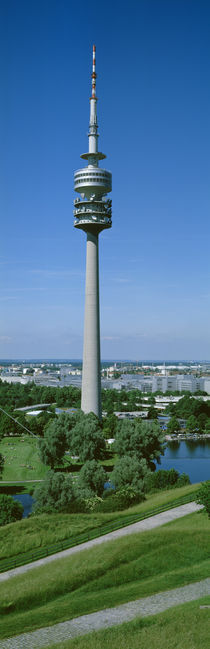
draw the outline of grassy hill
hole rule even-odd
[[[0,634],[2,638],[55,623],[81,615],[180,586],[206,578],[209,574],[210,567],[209,546],[209,519],[203,511],[175,521],[154,530],[122,538],[115,541],[103,544],[92,549],[33,570],[28,574],[18,576],[1,585],[1,629]],[[123,645],[129,649],[138,645]],[[195,649],[193,643],[190,649]]]
[[[5,558],[14,557],[24,552],[34,551],[36,549],[44,547],[63,541],[81,533],[85,533],[92,529],[100,527],[106,523],[128,517],[128,518],[133,514],[144,513],[155,508],[166,504],[185,495],[195,492],[198,485],[188,485],[186,486],[161,492],[147,496],[145,501],[126,510],[112,513],[66,514],[44,514],[31,517],[5,526],[0,528],[0,561]],[[30,487],[34,486],[31,483]]]
[[[0,451],[5,460],[4,470],[2,476],[2,481],[15,481],[36,480],[44,478],[47,469],[41,461],[38,454],[38,440],[35,438],[28,435],[17,437],[4,437],[0,444]]]

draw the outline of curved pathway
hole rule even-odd
[[[68,621],[27,633],[22,634],[9,639],[0,641],[0,649],[41,649],[55,643],[63,642],[85,634],[118,625],[132,620],[138,616],[143,617],[154,615],[162,612],[174,606],[198,599],[202,597],[210,595],[210,578],[193,584],[156,594],[152,596],[136,600],[119,606],[76,618]]]
[[[190,503],[174,508],[138,522],[114,531],[63,551],[59,552],[22,566],[10,570],[0,574],[0,582],[5,581],[12,577],[25,573],[29,570],[39,567],[58,559],[66,557],[93,547],[102,543],[117,539],[130,534],[137,533],[150,530],[184,516],[198,511],[204,507],[191,501]]]

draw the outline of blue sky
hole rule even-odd
[[[88,149],[89,106],[92,45],[96,43],[97,87],[100,148],[107,156],[104,166],[113,172],[113,228],[100,236],[101,358],[160,359],[210,359],[210,351],[209,179],[210,121],[210,92],[209,77],[210,55],[210,6],[208,0],[140,0],[72,3],[68,0],[2,0],[0,13],[1,83],[1,199],[1,309],[0,358],[82,358],[85,275],[85,234],[73,228],[73,171],[83,165],[79,155]]]

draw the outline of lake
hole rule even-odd
[[[23,494],[16,494],[12,496],[15,499],[13,500],[17,500],[23,505],[24,509],[23,514],[23,518],[26,518],[31,513],[34,500],[30,494],[25,493]]]
[[[175,441],[167,443],[164,456],[161,457],[161,464],[157,465],[157,469],[163,469],[168,470],[172,468],[176,469],[180,473],[185,473],[189,475],[191,483],[195,483],[203,481],[210,480],[210,440],[202,441],[192,441],[181,441],[179,442]]]

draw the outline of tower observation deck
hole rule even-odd
[[[86,276],[85,309],[84,334],[82,388],[82,397],[81,408],[86,413],[93,412],[101,419],[101,384],[100,351],[100,327],[99,304],[99,277],[98,254],[98,235],[104,229],[110,228],[112,224],[112,201],[106,197],[112,189],[112,174],[104,168],[99,167],[99,162],[107,157],[98,150],[98,137],[96,81],[95,54],[97,49],[93,45],[92,90],[90,101],[90,117],[88,137],[89,141],[89,151],[79,156],[89,164],[74,173],[74,189],[82,197],[74,199],[74,226],[85,231],[87,235]]]

